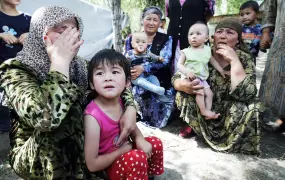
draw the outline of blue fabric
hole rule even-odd
[[[158,80],[156,76],[151,75],[145,78],[145,79],[155,85],[160,86],[159,80]]]
[[[9,33],[13,35],[17,38],[18,38],[24,33],[30,32],[29,31],[30,24],[31,18],[32,17],[28,15],[24,13],[23,13],[17,16],[10,16],[5,14],[0,11],[0,33]],[[14,58],[18,52],[22,50],[22,45],[20,44],[16,44],[10,45],[1,39],[0,40],[0,64],[6,60],[10,58]]]
[[[262,35],[261,28],[261,24],[256,24],[256,25],[252,27],[250,26],[243,25],[243,38],[246,45],[254,57],[255,59],[258,55],[259,50],[260,46],[260,39]]]
[[[138,103],[140,107],[139,112],[142,120],[141,121],[146,124],[154,127],[161,128],[165,126],[169,120],[174,107],[175,90],[172,87],[166,91],[166,96],[171,100],[168,102],[162,102],[158,99],[158,95],[145,90],[135,85],[132,90],[135,99]],[[144,65],[145,73],[150,74],[154,72],[159,72],[159,70],[166,66],[169,66],[171,56],[172,52],[172,38],[169,36],[169,40],[164,44],[162,49],[158,55],[163,57],[165,61],[163,63],[157,62],[151,62]],[[131,49],[130,42],[130,37],[126,39],[125,53]],[[170,82],[172,79],[165,79]],[[151,50],[151,45],[147,47]],[[162,78],[157,80],[162,81]]]
[[[151,73],[155,71],[160,71],[158,70],[164,67],[169,65],[172,54],[172,37],[170,36],[168,41],[166,43],[163,48],[160,52],[160,56],[164,58],[164,62],[163,63],[157,62],[153,62],[146,65],[144,65],[144,69],[146,73]],[[151,48],[151,44],[148,48],[150,49]]]
[[[173,37],[169,36],[169,39],[160,52],[159,56],[163,57],[164,58],[164,62],[163,63],[159,62],[154,62],[148,63],[144,65],[144,69],[146,73],[152,73],[155,71],[157,71],[163,67],[169,65],[172,54],[172,38]],[[134,56],[131,50],[131,39],[129,36],[126,40],[125,53],[126,56],[132,58],[130,59],[134,59]],[[149,51],[151,49],[151,45],[149,45],[148,47]]]
[[[252,27],[250,26],[243,25],[243,39],[248,48],[252,54],[255,59],[258,55],[258,54],[260,47],[260,42],[262,34],[262,25],[260,24],[256,24],[256,25]],[[271,38],[272,40],[273,38],[273,33],[270,34]]]
[[[148,76],[144,76],[146,77],[142,76],[138,77],[137,79],[132,81],[133,82],[134,82],[140,78],[144,79],[149,82],[157,86],[161,86],[160,85],[159,81],[156,76],[150,75]],[[135,83],[134,83],[135,85],[137,84]]]
[[[132,80],[133,85],[138,86],[144,89],[149,91],[160,95],[164,95],[165,91],[166,90],[162,87],[160,87],[160,85],[159,81],[156,76],[152,75],[147,75],[149,76],[143,77],[141,76],[134,80]]]
[[[133,66],[143,64],[149,64],[147,63],[151,62],[151,58],[148,54],[148,52],[144,54],[139,55],[135,55],[133,50],[132,49],[128,51],[127,52],[125,55],[131,62],[131,66]]]

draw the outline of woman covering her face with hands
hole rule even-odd
[[[10,162],[11,166],[19,176],[25,179],[86,179],[86,174],[83,153],[83,109],[86,102],[85,93],[88,87],[87,74],[87,65],[86,61],[76,56],[79,49],[83,42],[81,38],[83,27],[81,18],[66,8],[55,6],[47,6],[39,9],[34,13],[31,22],[30,33],[25,43],[22,51],[16,57],[5,62],[0,67],[1,85],[4,89],[6,94],[5,98],[9,105],[12,111],[12,128],[10,136],[11,142]],[[135,117],[136,113],[134,107],[128,107],[122,118],[121,130],[122,130],[118,143],[128,136],[135,126]],[[130,91],[125,91],[123,98],[126,106],[133,105],[133,100]]]
[[[244,45],[242,38],[242,28],[237,19],[231,18],[225,18],[217,25],[214,36],[214,41],[213,56],[225,71],[230,71],[230,76],[223,77],[209,64],[209,69],[210,73],[208,81],[214,93],[212,110],[221,114],[216,120],[207,120],[200,114],[193,95],[199,87],[197,79],[191,82],[186,79],[180,79],[181,74],[177,72],[172,79],[175,89],[178,90],[176,97],[177,108],[181,111],[180,117],[189,124],[190,128],[192,128],[198,136],[202,136],[203,138],[210,147],[217,151],[238,152],[250,154],[259,154],[260,129],[259,126],[259,115],[262,109],[256,98],[257,89],[255,79],[256,77],[253,59]]]

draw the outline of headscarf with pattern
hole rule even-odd
[[[43,38],[47,33],[49,29],[62,22],[69,19],[74,18],[77,20],[78,26],[80,33],[80,39],[83,32],[83,26],[81,18],[77,15],[68,9],[63,7],[57,6],[47,6],[38,9],[34,13],[31,20],[30,30],[28,35],[24,43],[22,51],[17,54],[16,59],[20,61],[35,71],[38,75],[40,81],[43,82],[46,78],[50,68],[51,63],[49,57],[47,53],[45,44]],[[76,56],[72,61],[70,67],[70,80],[78,86],[82,91],[86,90],[88,86],[87,75],[87,65],[85,60]]]
[[[229,17],[227,18],[222,19],[216,27],[215,30],[216,31],[221,28],[228,28],[233,30],[237,32],[238,36],[238,37],[239,45],[238,43],[237,48],[249,54],[251,54],[247,47],[246,47],[242,38],[242,25],[238,19],[236,18]]]

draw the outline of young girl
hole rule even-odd
[[[199,108],[202,115],[207,119],[217,119],[221,115],[212,111],[211,112],[213,96],[213,92],[211,91],[210,87],[206,81],[209,75],[208,66],[209,61],[216,70],[224,77],[228,73],[224,71],[218,63],[211,55],[211,47],[204,45],[208,40],[208,29],[206,25],[198,22],[191,26],[188,33],[188,39],[190,47],[186,48],[181,51],[181,55],[177,65],[178,69],[184,76],[180,76],[183,78],[188,78],[192,81],[197,78],[200,82],[200,85],[204,86],[204,89],[200,90],[197,94],[196,98],[196,102]]]
[[[89,82],[92,90],[96,93],[96,96],[86,108],[84,113],[85,135],[85,147],[84,145],[86,162],[89,171],[94,172],[102,170],[106,170],[109,180],[128,179],[138,179],[147,180],[149,175],[159,175],[164,172],[163,161],[163,148],[162,143],[157,137],[147,137],[145,140],[137,126],[131,134],[131,141],[127,140],[118,146],[116,144],[120,131],[119,122],[124,110],[120,96],[126,87],[127,88],[130,82],[130,63],[127,58],[120,53],[110,49],[106,49],[97,53],[92,59],[89,66],[88,71]]]

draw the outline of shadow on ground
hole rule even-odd
[[[182,175],[178,172],[176,171],[178,170],[167,168],[165,168],[164,174],[155,178],[157,180],[171,180],[169,179],[176,180],[183,180],[183,179]]]
[[[285,154],[285,135],[281,133],[269,133],[265,131],[262,131],[261,136],[261,142],[260,146],[262,153],[260,157],[241,154],[231,154],[215,152],[205,143],[203,139],[196,136],[187,139],[183,139],[178,136],[180,129],[186,125],[185,123],[180,120],[171,121],[168,126],[160,130],[149,129],[146,127],[140,126],[146,134],[144,135],[155,135],[162,139],[165,150],[165,167],[177,170],[185,180],[191,179],[232,180],[230,179],[239,180],[268,180],[285,179],[285,161],[279,159]]]

